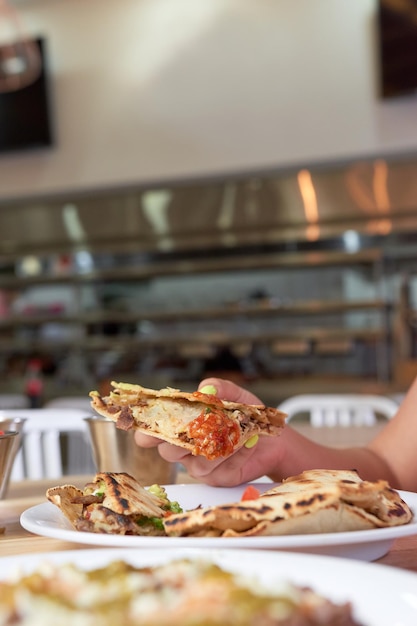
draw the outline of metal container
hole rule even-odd
[[[93,458],[98,472],[126,472],[132,476],[143,486],[154,484],[171,484],[175,482],[177,470],[176,464],[170,463],[161,458],[156,447],[147,449],[139,447],[134,441],[134,430],[124,431],[117,428],[114,422],[103,417],[84,417],[88,425],[92,446]]]
[[[6,434],[0,436],[0,499],[6,498],[11,475],[16,456],[20,448],[22,439],[22,432],[26,418],[22,417],[8,417],[6,415],[0,415],[0,430]]]
[[[9,483],[11,470],[13,465],[14,457],[14,448],[16,439],[19,434],[17,431],[5,431],[4,434],[0,434],[0,499],[5,497]]]

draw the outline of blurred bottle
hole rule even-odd
[[[41,362],[37,359],[32,359],[28,362],[25,384],[25,393],[29,401],[30,408],[39,408],[43,405],[44,387],[44,382]]]

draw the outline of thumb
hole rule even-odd
[[[199,390],[206,386],[214,387],[216,391],[216,394],[219,398],[234,402],[238,402],[246,404],[254,404],[259,405],[263,404],[258,397],[253,394],[249,391],[241,387],[235,383],[229,380],[217,378],[206,378],[199,383]]]

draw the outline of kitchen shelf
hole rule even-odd
[[[84,350],[99,350],[120,349],[124,351],[132,351],[142,348],[152,348],[159,347],[164,349],[176,347],[188,344],[208,344],[214,346],[232,345],[246,343],[267,343],[281,341],[304,340],[312,343],[329,340],[348,340],[369,343],[374,343],[386,339],[387,335],[386,328],[359,328],[355,329],[339,328],[326,329],[320,328],[303,329],[285,332],[270,331],[266,332],[244,332],[240,333],[204,332],[165,334],[156,336],[145,336],[127,335],[107,336],[99,335],[83,337],[79,339],[47,339],[22,337],[12,338],[0,338],[0,350],[7,351],[23,349],[42,350],[53,352],[57,350],[82,348]]]
[[[285,366],[289,372],[351,368],[354,360],[358,376],[369,375],[381,380],[388,379],[393,303],[380,297],[366,298],[368,293],[384,294],[381,289],[363,292],[363,299],[351,300],[341,299],[346,266],[377,286],[381,273],[382,251],[371,248],[352,254],[339,250],[247,253],[200,256],[172,261],[163,256],[133,265],[127,257],[119,267],[113,258],[112,268],[83,273],[43,274],[31,277],[0,274],[0,290],[20,293],[19,310],[24,310],[22,303],[28,302],[27,312],[0,318],[0,356],[15,355],[23,359],[33,354],[49,357],[56,363],[62,363],[74,353],[81,355],[91,373],[101,372],[108,356],[115,357],[116,372],[140,371],[152,375],[160,371],[175,371],[180,376],[202,371],[222,355],[224,348],[234,353],[254,375],[274,375]],[[54,287],[73,287],[61,301],[62,309],[56,309],[56,303],[38,305],[30,297],[38,288]],[[301,288],[290,290],[295,298],[279,297],[283,283],[275,279],[275,272],[289,276]],[[228,281],[233,288],[238,271],[242,287],[228,290]],[[195,298],[187,280],[192,276],[197,292]],[[262,296],[262,285],[267,282],[266,297]],[[218,295],[218,278],[222,286]],[[82,309],[92,302],[94,307]],[[332,293],[339,298],[330,299]],[[303,285],[310,287],[303,292]]]
[[[51,315],[47,313],[37,314],[14,315],[0,320],[0,331],[11,328],[18,327],[40,326],[47,323],[80,324],[85,326],[89,325],[107,323],[126,324],[136,323],[142,321],[163,322],[177,322],[191,320],[200,320],[231,319],[238,317],[253,318],[271,316],[277,318],[281,317],[331,315],[347,312],[375,311],[388,312],[393,309],[393,304],[382,300],[372,300],[368,301],[309,301],[290,304],[276,304],[270,301],[260,304],[254,304],[240,303],[229,306],[190,310],[164,311],[149,311],[141,313],[117,311],[102,311],[86,312],[74,315],[60,314]]]
[[[33,276],[18,276],[7,273],[0,273],[0,289],[22,289],[39,285],[81,285],[108,282],[136,282],[164,276],[186,275],[216,272],[258,270],[274,268],[281,268],[286,270],[303,268],[307,270],[319,267],[333,267],[375,264],[383,259],[381,250],[372,248],[352,253],[330,250],[323,251],[293,252],[263,252],[259,254],[245,252],[237,255],[226,256],[221,253],[212,257],[176,258],[166,258],[162,255],[156,261],[148,260],[136,265],[132,263],[124,266],[79,273],[48,274],[44,273]]]

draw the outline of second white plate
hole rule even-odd
[[[417,534],[417,493],[399,491],[401,496],[414,512],[415,517],[409,524],[398,526],[368,530],[334,533],[274,536],[223,538],[215,537],[151,537],[80,532],[73,529],[68,521],[56,506],[48,502],[32,507],[22,513],[20,521],[25,529],[38,535],[54,538],[75,543],[107,547],[164,548],[237,548],[287,550],[308,553],[337,556],[368,561],[376,560],[388,552],[396,538]],[[179,501],[184,510],[195,508],[200,505],[207,506],[239,501],[246,485],[232,488],[216,488],[201,484],[185,485],[167,485],[166,489],[170,499]],[[270,488],[271,484],[254,483],[255,487],[262,491]]]
[[[293,554],[263,551],[217,550],[155,550],[97,549],[13,556],[0,558],[0,579],[7,578],[8,573],[28,573],[46,563],[61,564],[71,562],[83,569],[99,568],[120,559],[137,567],[156,566],[163,563],[184,559],[208,560],[231,572],[255,579],[274,594],[285,589],[288,582],[302,586],[307,586],[336,603],[351,602],[354,615],[359,622],[367,626],[414,626],[417,622],[417,576],[413,573],[380,565],[314,555]]]

